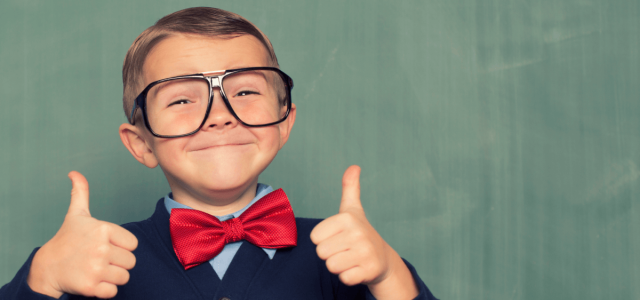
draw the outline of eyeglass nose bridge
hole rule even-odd
[[[211,90],[212,92],[215,87],[221,88],[221,80],[220,76],[209,76],[205,78],[209,81]]]
[[[202,75],[209,81],[211,88],[212,89],[216,87],[221,87],[221,76],[225,74],[227,70],[216,70],[218,71],[213,71],[203,72]]]

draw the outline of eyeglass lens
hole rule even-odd
[[[209,85],[206,79],[200,78],[191,78],[189,79],[179,79],[163,82],[153,87],[148,91],[146,100],[147,116],[151,129],[159,135],[172,136],[187,134],[198,129],[205,117],[209,99]],[[238,72],[225,76],[222,81],[222,87],[227,99],[233,110],[241,121],[250,125],[263,125],[273,123],[283,119],[287,111],[287,87],[278,72],[271,70],[252,70]],[[220,101],[219,97],[214,97],[214,101]]]

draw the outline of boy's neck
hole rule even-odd
[[[184,189],[170,183],[174,201],[190,207],[210,214],[216,216],[221,216],[230,214],[239,211],[251,202],[256,197],[257,183],[257,179],[243,186],[230,190],[211,192],[205,195],[196,192],[192,190]]]

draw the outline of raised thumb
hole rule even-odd
[[[80,173],[76,171],[71,171],[68,175],[72,182],[71,199],[67,215],[77,215],[90,216],[89,205],[89,188],[88,183],[85,177]]]
[[[362,205],[360,199],[360,184],[359,180],[361,169],[358,165],[351,165],[345,172],[343,176],[342,185],[342,197],[340,207],[340,211],[341,213],[351,209],[363,210]]]

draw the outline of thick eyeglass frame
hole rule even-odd
[[[293,87],[293,79],[278,68],[270,67],[250,67],[245,68],[204,72],[195,74],[176,76],[155,81],[149,84],[136,98],[131,113],[130,121],[131,125],[135,125],[135,120],[134,118],[137,108],[141,109],[145,126],[153,136],[164,138],[177,138],[192,135],[199,131],[205,123],[210,113],[214,96],[213,88],[218,87],[224,103],[231,114],[242,124],[249,127],[263,127],[277,124],[283,122],[288,116],[291,110],[291,91]],[[189,133],[178,135],[161,135],[154,132],[149,123],[147,115],[146,102],[147,94],[152,87],[161,83],[178,79],[204,79],[208,82],[209,88],[209,100],[205,115],[202,122],[197,129]],[[254,125],[248,124],[241,120],[235,112],[228,100],[222,84],[224,77],[240,72],[253,70],[267,70],[274,71],[281,76],[286,87],[286,100],[287,110],[284,116],[280,120],[266,124]]]

